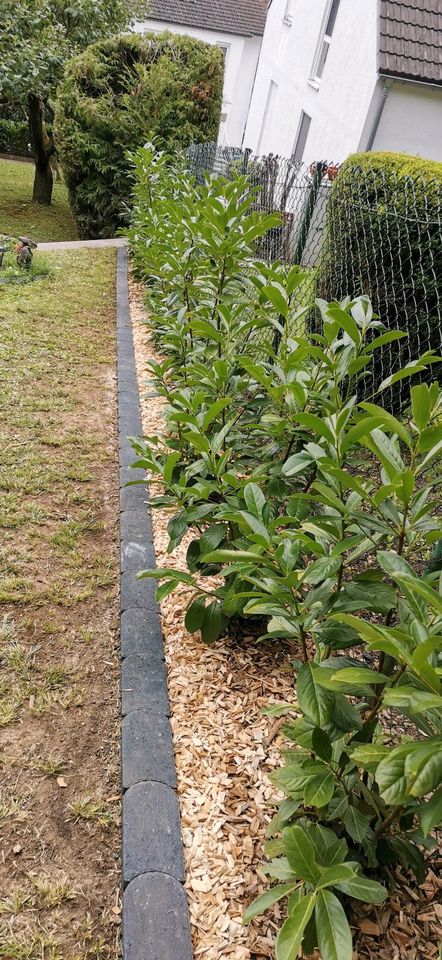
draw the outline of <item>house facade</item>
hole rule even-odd
[[[262,46],[242,145],[259,154],[273,153],[310,163],[324,159],[340,163],[351,153],[360,150],[392,150],[442,161],[442,0],[270,0]]]
[[[224,53],[225,67],[222,113],[219,137],[220,144],[239,146],[243,140],[265,24],[267,0],[150,0],[150,18],[136,24],[135,29],[141,33],[169,31],[188,35],[220,47]]]

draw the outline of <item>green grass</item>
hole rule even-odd
[[[115,574],[107,556],[103,556],[99,543],[102,507],[94,482],[98,468],[105,463],[109,453],[103,447],[99,418],[93,417],[91,430],[81,415],[87,411],[88,397],[102,393],[101,368],[112,363],[114,347],[113,313],[115,250],[93,252],[78,251],[47,255],[51,271],[46,278],[24,287],[0,287],[0,399],[3,456],[0,465],[0,527],[2,538],[0,589],[0,603],[29,607],[54,606],[70,607],[111,586]],[[50,559],[50,573],[40,578],[38,565]],[[14,546],[20,536],[20,549]]]
[[[0,608],[0,736],[8,749],[1,761],[0,826],[9,852],[19,838],[26,853],[19,888],[13,883],[20,860],[8,857],[0,886],[0,960],[97,960],[116,956],[112,888],[99,891],[93,903],[80,890],[96,888],[95,871],[114,861],[109,852],[113,841],[117,852],[116,820],[106,802],[112,755],[95,772],[83,762],[100,729],[93,710],[102,712],[103,699],[101,673],[115,639],[111,626],[119,573],[114,531],[117,514],[118,463],[114,446],[115,412],[115,250],[49,252],[45,255],[51,272],[36,283],[0,286]],[[72,795],[63,794],[57,779],[66,770]],[[55,825],[59,816],[70,822],[63,834]],[[67,865],[69,877],[52,865]],[[60,814],[51,798],[58,796]],[[81,834],[81,854],[75,837]]]
[[[65,184],[57,180],[54,186],[52,204],[48,207],[33,203],[31,199],[34,174],[34,165],[30,163],[0,159],[0,233],[9,234],[13,236],[28,235],[37,242],[76,240],[77,234],[74,219],[69,204]]]

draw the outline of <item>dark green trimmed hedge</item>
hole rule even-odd
[[[186,146],[193,141],[211,141],[217,138],[220,118],[223,80],[223,58],[220,49],[189,37],[165,33],[114,37],[92,45],[68,65],[56,102],[55,137],[80,237],[98,238],[112,236],[127,223],[131,188],[131,176],[126,154],[154,138],[160,148],[174,149]]]
[[[30,136],[27,122],[14,120],[0,117],[0,153],[8,154],[25,157],[31,157],[32,153],[30,145]]]
[[[382,351],[373,368],[374,385],[427,349],[442,350],[442,246],[440,229],[442,196],[442,163],[395,153],[382,152],[352,155],[343,164],[333,185],[327,212],[322,260],[317,274],[318,294],[328,300],[367,293],[379,317],[388,328],[400,328],[408,332],[408,338],[390,345]],[[396,389],[394,403],[400,406],[400,389]]]

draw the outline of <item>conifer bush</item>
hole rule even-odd
[[[223,59],[220,49],[190,37],[165,33],[119,36],[93,44],[69,63],[58,91],[55,115],[55,137],[80,237],[100,238],[113,236],[127,223],[131,186],[130,173],[126,151],[135,149],[154,137],[163,148],[183,148],[196,139],[203,142],[217,139],[220,116],[223,78]]]

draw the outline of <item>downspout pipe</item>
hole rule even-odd
[[[372,150],[375,139],[389,94],[390,86],[385,83],[385,81],[382,81],[382,90],[374,111],[373,117],[366,136],[362,136],[358,149],[368,152]]]

